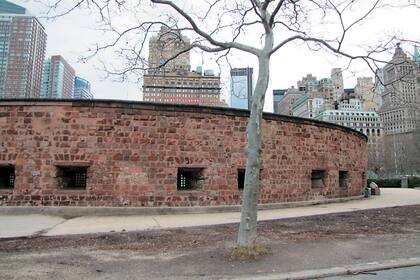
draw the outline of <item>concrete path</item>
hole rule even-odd
[[[38,235],[52,228],[65,221],[65,219],[58,217],[38,215],[5,215],[0,217],[0,238],[14,238],[32,236]]]
[[[116,231],[138,231],[145,230],[210,225],[233,223],[238,223],[240,219],[240,213],[236,212],[227,212],[223,213],[162,215],[124,216],[103,216],[99,217],[91,216],[86,216],[65,220],[59,218],[48,216],[22,216],[12,215],[0,216],[0,237],[15,237],[27,235],[32,235],[39,232],[43,235],[48,236],[105,232]],[[420,191],[413,189],[381,189],[381,196],[376,196],[369,199],[357,200],[340,203],[323,204],[312,206],[270,210],[260,210],[259,214],[259,221],[296,217],[326,214],[380,208],[420,204]]]

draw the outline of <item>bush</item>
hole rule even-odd
[[[371,182],[375,182],[380,188],[400,188],[401,186],[401,181],[400,179],[396,179],[392,178],[394,179],[368,179],[368,186],[369,186]]]
[[[409,177],[408,182],[408,184],[409,188],[420,187],[420,177]]]
[[[389,179],[368,179],[367,182],[368,186],[369,186],[371,182],[375,182],[380,188],[400,188],[401,186],[401,178],[391,178]],[[408,178],[408,186],[409,188],[420,187],[420,177],[414,177],[414,176]]]

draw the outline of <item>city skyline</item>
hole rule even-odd
[[[80,75],[90,80],[95,89],[95,98],[104,98],[132,100],[140,100],[141,83],[120,83],[102,79],[107,75],[100,70],[101,62],[99,56],[87,61],[79,61],[80,54],[84,53],[102,38],[108,36],[97,30],[93,30],[95,19],[86,17],[87,11],[79,11],[67,17],[60,17],[53,21],[42,20],[46,28],[48,35],[47,56],[60,54],[64,56]],[[312,52],[292,44],[286,47],[280,53],[273,57],[270,84],[266,96],[265,111],[271,112],[273,107],[272,90],[292,87],[298,78],[310,73],[318,77],[327,77],[331,68],[338,67],[345,69],[347,65],[345,61],[321,52],[317,53]],[[403,16],[394,16],[396,20],[392,24],[388,22],[382,23],[383,19],[390,16],[390,12],[386,10],[370,21],[369,26],[365,26],[366,30],[373,30],[378,29],[378,22],[384,25],[380,29],[389,32],[399,30],[406,37],[417,37],[415,27],[410,23],[415,17],[415,13],[407,13]],[[363,64],[355,63],[352,67],[358,70],[356,75],[349,71],[344,71],[344,87],[354,87],[356,83],[356,77],[374,77],[373,73]],[[192,69],[204,62],[206,68],[219,69],[210,55],[192,52],[191,61]],[[257,72],[256,60],[239,53],[232,58],[233,67],[253,67]],[[230,70],[226,65],[222,65],[221,70],[222,94],[221,99],[229,100],[230,87],[229,82],[229,74]],[[12,0],[13,3],[23,5],[29,9],[32,14],[39,15],[44,10],[40,4],[29,1]],[[360,40],[370,40],[368,36],[362,34]],[[388,60],[392,57],[391,53],[383,60]],[[70,26],[67,33],[60,32]],[[403,44],[404,51],[413,52],[410,48],[406,50]],[[114,61],[117,66],[122,61]],[[76,40],[81,37],[85,40]]]
[[[331,78],[324,78],[320,79],[310,74],[297,82],[297,87],[275,93],[279,101],[278,108],[280,114],[288,115],[334,123],[354,129],[363,133],[368,137],[368,170],[373,177],[386,174],[406,174],[414,172],[418,162],[418,146],[419,110],[418,104],[420,91],[420,63],[406,54],[397,43],[393,57],[376,75],[382,79],[383,84],[374,84],[373,77],[359,77],[354,88],[342,88],[342,78],[338,74],[341,70],[336,68],[331,70]],[[341,92],[338,99],[334,98],[335,92]]]

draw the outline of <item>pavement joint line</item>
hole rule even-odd
[[[151,217],[156,224],[157,228],[161,228],[161,226],[156,218],[157,217],[152,216]]]
[[[255,274],[251,275],[246,275],[231,277],[233,276],[224,276],[219,279],[240,280],[250,279],[257,280],[307,280],[339,276],[363,274],[363,273],[407,267],[420,266],[420,258],[416,257],[409,258],[383,261],[370,262],[365,264],[359,264],[327,268],[284,273],[272,273],[265,275],[259,275]]]
[[[58,226],[68,221],[68,220],[65,219],[60,222],[51,226],[52,227],[42,229],[34,233],[29,236],[30,238],[39,237],[43,236],[44,235]]]

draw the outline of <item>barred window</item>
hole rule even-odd
[[[86,166],[57,166],[57,177],[59,185],[60,188],[65,189],[86,189],[87,185],[87,171],[88,167]]]
[[[15,180],[15,167],[11,165],[8,165],[4,166],[0,166],[0,189],[12,189],[14,188]]]
[[[177,178],[177,190],[183,191],[187,191],[196,190],[202,189],[204,180],[204,168],[180,168],[178,169]]]

